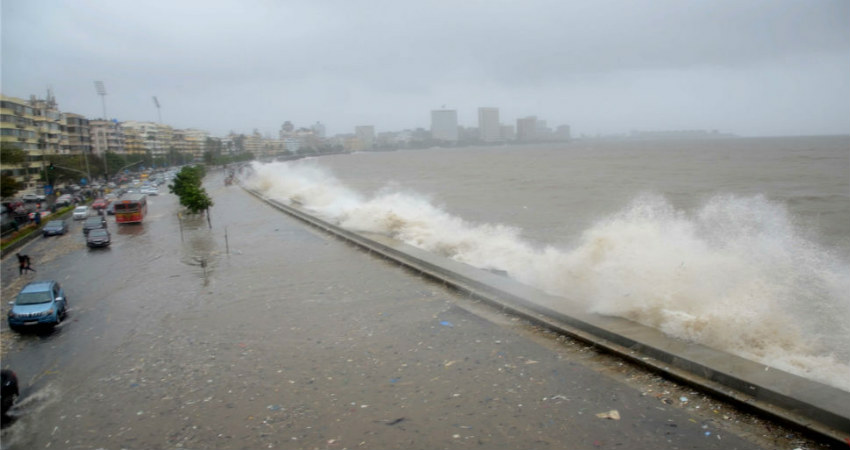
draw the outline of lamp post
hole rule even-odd
[[[130,167],[141,163],[145,161],[141,160],[127,165],[117,170],[115,175],[116,175],[121,172],[121,171]]]
[[[94,83],[96,90],[97,94],[101,97],[102,102],[103,114],[103,120],[109,123],[108,117],[106,113],[105,96],[107,95],[105,87],[103,81],[95,81]],[[106,150],[104,152],[104,175],[108,181],[108,172],[106,160],[106,154],[108,151],[108,132],[107,134]],[[88,169],[88,161],[86,157],[86,163]],[[89,174],[89,180],[91,178]]]

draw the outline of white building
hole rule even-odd
[[[480,107],[478,110],[478,124],[479,138],[484,142],[498,142],[502,141],[499,113],[499,109],[494,107]]]
[[[455,143],[458,141],[458,122],[456,110],[431,110],[431,134],[433,140],[444,141]]]

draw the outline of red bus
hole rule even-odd
[[[140,194],[131,194],[114,201],[114,212],[117,223],[141,223],[147,212],[147,199],[146,195]]]

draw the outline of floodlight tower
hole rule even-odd
[[[159,123],[161,124],[162,123],[161,119],[161,115],[160,104],[156,96],[153,96],[153,101],[157,109]]]
[[[94,83],[98,95],[100,95],[102,100],[103,114],[103,120],[108,120],[108,116],[106,114],[105,96],[107,95],[104,85],[102,81],[95,81]]]

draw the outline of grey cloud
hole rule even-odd
[[[219,134],[231,128],[275,130],[283,120],[324,121],[337,133],[370,119],[381,130],[427,125],[428,109],[445,104],[468,108],[484,105],[501,106],[505,120],[524,114],[546,115],[553,121],[575,121],[598,130],[626,129],[650,116],[658,128],[690,116],[694,128],[708,127],[708,123],[728,123],[734,111],[761,112],[765,120],[730,132],[778,133],[790,123],[808,123],[811,131],[847,132],[850,113],[846,100],[850,75],[850,3],[843,1],[600,1],[590,2],[534,1],[417,2],[353,1],[148,2],[139,6],[115,1],[61,2],[8,0],[3,2],[3,93],[11,96],[41,95],[47,86],[54,86],[61,108],[96,115],[100,107],[90,83],[97,78],[107,82],[110,109],[123,118],[150,119],[149,95],[160,95],[164,116],[176,126],[208,127]],[[777,94],[764,91],[764,85],[775,87],[788,104],[819,102],[833,119],[808,120],[801,112],[776,117]],[[622,116],[618,127],[602,111],[613,102],[620,111],[657,111],[640,117]],[[698,115],[670,110],[688,104],[713,104]],[[738,100],[712,101],[707,94],[739,90]],[[240,113],[213,114],[222,103],[239,104]],[[699,83],[702,89],[681,90]],[[227,127],[222,116],[235,121]]]

